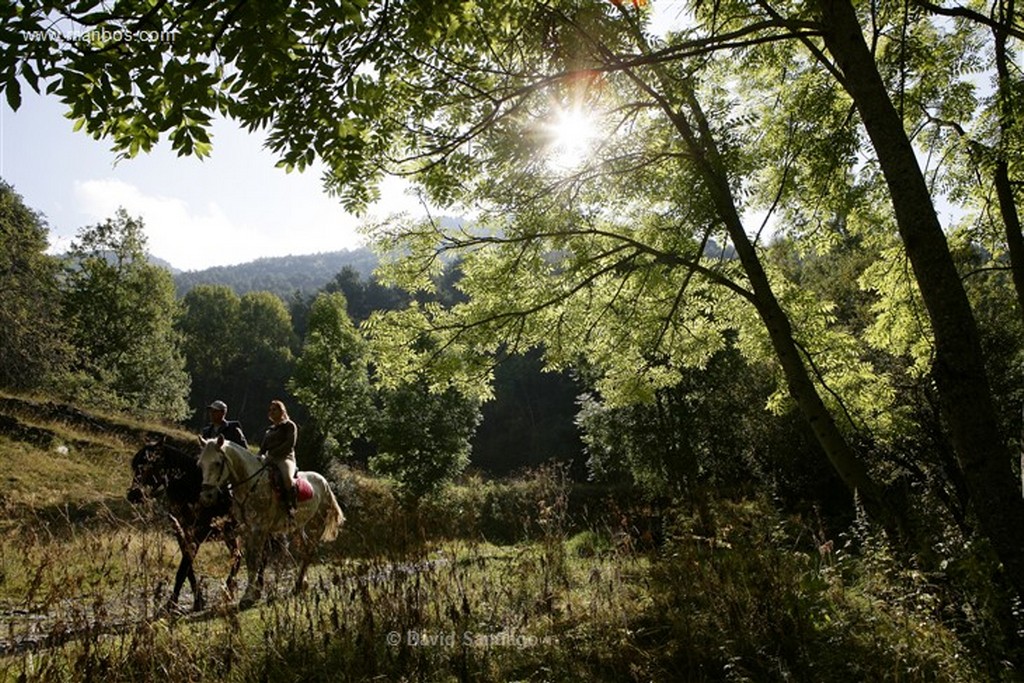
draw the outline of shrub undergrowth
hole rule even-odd
[[[991,605],[962,600],[960,588],[970,577],[968,556],[951,561],[945,574],[912,570],[863,522],[834,539],[803,519],[782,515],[763,499],[717,501],[694,512],[682,505],[658,512],[628,491],[609,492],[603,501],[590,489],[586,505],[579,504],[564,470],[551,466],[502,483],[471,477],[438,496],[410,505],[388,483],[342,467],[331,474],[348,521],[340,539],[325,547],[302,595],[290,594],[292,567],[282,553],[268,571],[268,600],[240,613],[221,585],[229,559],[219,544],[205,544],[196,563],[213,606],[198,615],[162,614],[178,554],[157,509],[142,512],[112,504],[126,480],[109,483],[106,503],[85,499],[58,514],[18,512],[0,544],[0,680],[93,681],[181,680],[186,681],[578,681],[783,681],[936,681],[1013,680],[1013,669],[998,656],[984,654],[992,641]],[[652,519],[671,520],[662,529]]]

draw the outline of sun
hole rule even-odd
[[[592,152],[594,141],[598,135],[594,118],[590,113],[578,107],[557,110],[553,121],[546,126],[550,141],[546,154],[549,166],[556,171],[570,171],[580,166]]]

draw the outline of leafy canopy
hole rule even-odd
[[[185,371],[180,337],[174,326],[179,310],[170,273],[148,261],[145,249],[146,242],[143,223],[120,208],[114,218],[82,229],[67,253],[62,289],[63,315],[72,327],[71,341],[76,351],[74,383],[83,400],[96,401],[170,419],[181,419],[188,414],[186,401],[190,379]]]
[[[731,2],[693,5],[693,25],[661,39],[645,32],[642,10],[601,0],[577,0],[554,4],[526,1],[368,2],[266,4],[214,2],[201,9],[173,0],[156,4],[127,1],[107,10],[93,3],[25,3],[2,20],[13,41],[2,81],[13,106],[18,76],[60,95],[86,131],[110,137],[126,155],[147,149],[164,133],[179,152],[205,154],[209,117],[220,112],[254,130],[263,128],[285,167],[302,169],[319,158],[327,168],[326,184],[356,210],[375,197],[374,183],[385,172],[414,174],[432,201],[475,210],[480,228],[394,225],[373,234],[392,252],[412,256],[389,271],[392,283],[423,288],[441,268],[438,252],[457,253],[464,261],[466,302],[450,310],[423,303],[370,322],[380,369],[397,384],[414,380],[429,360],[446,380],[433,383],[435,392],[454,382],[463,393],[486,394],[473,383],[487,374],[478,352],[544,344],[549,367],[561,369],[582,359],[602,370],[597,387],[613,404],[649,399],[724,349],[726,332],[737,331],[737,345],[751,361],[774,363],[771,343],[754,310],[746,272],[708,247],[729,244],[720,207],[725,190],[757,247],[770,231],[794,234],[804,250],[827,253],[853,234],[880,253],[896,246],[878,175],[840,80],[820,66],[820,28],[802,5]],[[834,303],[808,295],[779,268],[767,272],[822,394],[856,426],[885,432],[895,425],[892,383],[868,360],[878,353],[909,357],[919,372],[929,353],[928,328],[915,323],[915,288],[906,270],[881,266],[861,276],[879,303],[868,333],[836,325]],[[876,60],[910,127],[920,125],[930,112],[967,117],[975,105],[968,77],[977,65],[977,33],[960,25],[944,27],[895,3],[881,3],[874,14]],[[577,109],[592,114],[598,132],[592,155],[567,173],[546,163],[552,120]],[[108,29],[83,41],[35,40],[50,25]],[[150,42],[123,37],[146,29],[172,38]],[[784,379],[779,372],[775,408],[786,406]],[[707,174],[708,163],[720,163],[717,181]],[[764,223],[750,218],[756,210],[770,214]]]
[[[58,260],[45,253],[48,246],[46,224],[41,216],[26,206],[12,187],[0,181],[0,297],[3,301],[0,312],[0,387],[22,390],[39,387],[60,376],[68,361],[69,353],[65,343],[64,327],[60,319],[59,299],[57,291]]]

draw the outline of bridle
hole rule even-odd
[[[132,489],[137,490],[145,497],[153,497],[168,486],[168,478],[165,466],[158,465],[161,453],[154,448],[147,447],[144,451],[146,456],[139,465],[133,464],[133,470]],[[140,467],[144,468],[140,473]]]
[[[233,483],[226,481],[230,475],[230,469],[227,463],[227,456],[222,451],[222,458],[220,465],[225,474],[219,483],[202,483],[202,490],[205,492],[215,490],[226,490],[228,494],[243,512],[243,517],[247,500],[254,489],[254,486],[247,487],[247,491],[245,497],[240,499],[236,496],[236,491],[240,490],[241,486],[255,479],[268,469],[269,463],[265,461],[254,473],[239,482]]]

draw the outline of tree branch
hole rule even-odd
[[[916,5],[932,13],[943,16],[967,19],[988,27],[994,31],[1003,32],[1020,40],[1024,40],[1024,30],[1013,25],[1009,22],[1003,23],[995,20],[969,8],[958,6],[951,8],[944,7],[933,3],[928,0],[910,0]]]

